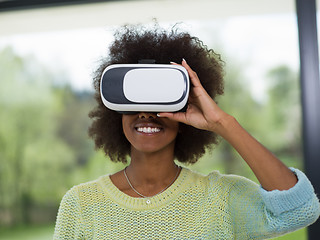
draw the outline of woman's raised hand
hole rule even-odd
[[[193,126],[197,128],[212,131],[218,134],[228,141],[237,151],[247,163],[253,171],[263,188],[269,191],[277,189],[280,190],[286,190],[292,187],[296,184],[297,180],[296,176],[278,159],[269,151],[248,133],[241,126],[232,116],[222,111],[208,94],[202,86],[197,75],[189,66],[186,61],[182,61],[182,65],[187,69],[192,85],[189,100],[189,105],[186,112],[170,113],[160,113],[159,117],[167,117],[173,120],[185,123]]]
[[[220,109],[214,101],[208,94],[201,84],[201,83],[196,73],[190,67],[184,59],[183,60],[181,65],[186,68],[190,78],[191,82],[190,95],[189,93],[188,106],[186,112],[168,113],[159,113],[158,116],[160,117],[164,117],[190,125],[199,129],[201,129],[215,132],[219,134],[222,129],[219,129],[222,127],[221,122],[229,115]],[[171,64],[177,64],[176,62]]]

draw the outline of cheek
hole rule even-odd
[[[170,121],[167,125],[170,130],[171,134],[173,134],[177,135],[180,129],[180,125],[179,122]]]
[[[176,122],[168,124],[164,132],[163,140],[168,144],[168,143],[175,142],[177,136],[179,132],[179,123]]]
[[[125,136],[130,143],[130,125],[128,120],[127,117],[123,117],[122,120],[122,131]]]
[[[123,133],[125,137],[130,143],[131,145],[133,140],[133,136],[132,132],[128,131],[127,129],[123,128]]]

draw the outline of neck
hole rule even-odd
[[[178,169],[176,164],[174,162],[174,158],[173,153],[142,153],[133,149],[132,148],[131,155],[131,162],[127,169],[128,176],[129,176],[131,181],[138,187],[138,185],[164,185],[169,183],[173,179],[176,174]]]

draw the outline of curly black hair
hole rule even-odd
[[[115,39],[109,48],[110,52],[108,58],[104,59],[94,73],[94,78],[95,98],[98,104],[96,108],[89,113],[89,117],[93,119],[91,126],[89,128],[89,136],[94,140],[96,149],[102,149],[105,153],[112,161],[126,163],[128,155],[130,155],[131,146],[123,133],[122,124],[122,116],[120,113],[110,110],[103,105],[100,94],[100,81],[103,70],[108,66],[112,64],[134,64],[143,59],[153,59],[159,64],[169,64],[171,61],[180,63],[183,57],[197,74],[203,86],[210,96],[214,99],[219,95],[223,94],[223,62],[218,54],[204,45],[202,41],[186,32],[180,31],[175,27],[167,31],[156,24],[150,28],[139,25],[126,25],[117,30],[115,34]],[[179,130],[175,144],[175,158],[179,161],[185,163],[195,163],[205,153],[206,149],[218,143],[217,135],[211,132],[197,129],[191,126],[180,123]]]

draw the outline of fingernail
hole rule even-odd
[[[171,61],[170,64],[178,64],[175,62]]]
[[[157,117],[161,117],[159,112],[158,114],[157,112]]]
[[[182,60],[187,63],[185,59],[183,57]]]

